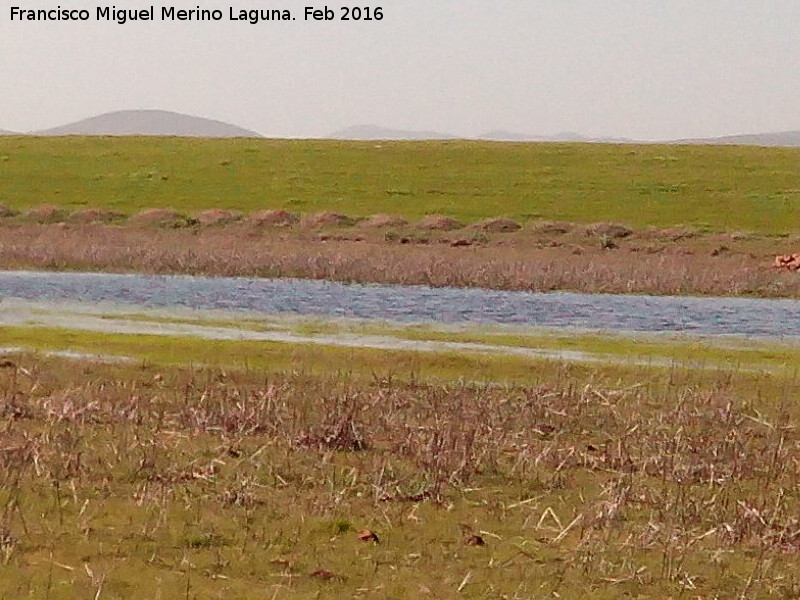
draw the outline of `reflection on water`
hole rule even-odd
[[[317,280],[272,279],[34,272],[0,272],[0,298],[84,302],[109,302],[150,307],[180,307],[255,311],[270,314],[290,314],[334,317],[375,318],[405,322],[520,324],[531,326],[658,332],[686,332],[700,334],[732,334],[773,337],[800,336],[800,300],[611,295],[564,293],[536,293],[460,288],[344,284]]]

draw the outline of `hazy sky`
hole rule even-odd
[[[22,131],[55,126],[116,109],[159,108],[222,120],[272,136],[318,137],[350,125],[369,123],[399,129],[430,130],[468,136],[499,128],[531,135],[573,131],[593,136],[622,136],[647,140],[800,129],[800,3],[796,0],[437,0],[360,0],[358,6],[383,7],[382,22],[304,22],[303,11],[311,3],[294,0],[245,0],[154,3],[157,21],[122,24],[95,21],[95,8],[106,4],[84,0],[7,0],[0,11],[0,128]],[[10,6],[25,8],[88,8],[91,22],[11,22]],[[228,7],[292,9],[297,21],[253,24],[228,21]],[[162,22],[158,18],[162,6],[223,9],[221,22]],[[153,0],[116,1],[116,8],[147,8]],[[341,2],[327,2],[339,17]]]

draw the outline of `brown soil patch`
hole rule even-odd
[[[355,220],[345,215],[325,211],[306,215],[302,220],[302,226],[310,228],[316,228],[338,226],[350,226],[354,224]]]
[[[368,228],[402,227],[408,225],[408,221],[404,218],[392,215],[382,214],[376,214],[361,222],[360,226]]]
[[[196,218],[200,225],[207,226],[222,225],[232,223],[242,219],[242,213],[238,211],[219,209],[210,209],[199,213]]]
[[[66,221],[69,215],[68,211],[59,207],[51,205],[45,205],[29,210],[25,213],[25,217],[30,220],[40,223],[57,223]]]
[[[521,225],[512,219],[506,218],[492,218],[481,221],[470,226],[470,228],[478,229],[484,231],[494,233],[502,233],[513,232],[521,229]]]
[[[615,223],[606,222],[593,224],[586,228],[586,233],[589,235],[604,236],[609,238],[620,239],[630,236],[634,231],[623,225]]]
[[[260,210],[250,215],[249,220],[253,224],[261,226],[276,226],[283,227],[290,226],[299,222],[299,217],[294,213],[283,210],[270,209],[268,210]]]
[[[126,215],[121,212],[111,210],[97,209],[92,208],[74,212],[69,217],[69,222],[74,223],[108,223],[116,221],[120,221],[124,219]]]
[[[449,231],[462,228],[464,224],[452,218],[438,215],[428,215],[418,222],[416,226],[421,229],[444,231]]]

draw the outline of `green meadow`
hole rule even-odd
[[[797,233],[800,202],[800,149],[729,146],[487,143],[468,141],[402,142],[366,142],[311,140],[60,137],[56,138],[1,137],[0,142],[0,203],[17,211],[49,203],[71,209],[106,208],[132,214],[146,208],[169,207],[190,214],[209,208],[237,209],[245,212],[266,208],[285,209],[297,212],[336,211],[358,218],[384,212],[416,220],[426,214],[443,214],[468,222],[501,215],[524,221],[540,219],[580,222],[615,221],[634,227],[688,225],[702,230],[747,231],[771,234]]]
[[[798,379],[790,373],[613,364],[581,364],[463,355],[409,353],[132,335],[122,336],[43,328],[3,328],[0,337],[4,343],[125,355],[135,359],[121,363],[57,358],[27,353],[7,353],[0,368],[0,413],[4,421],[0,461],[0,598],[263,598],[282,599],[395,598],[794,598],[800,591],[796,557],[800,544],[797,516],[800,466],[793,458],[799,443]]]
[[[64,314],[61,309],[35,307],[15,320],[6,301],[0,345],[0,598],[437,599],[800,598],[800,523],[796,506],[800,505],[800,347],[796,342],[647,335],[628,336],[483,326],[459,327],[337,320],[100,310]],[[147,208],[172,207],[190,216],[204,209],[334,211],[358,218],[382,212],[415,219],[434,212],[470,222],[501,215],[519,220],[614,221],[636,228],[686,225],[704,231],[748,231],[777,236],[797,233],[800,202],[800,149],[691,146],[445,142],[358,142],[236,139],[0,137],[0,204],[18,211],[49,204],[71,209],[104,208],[133,214]],[[341,346],[360,338],[373,347]]]

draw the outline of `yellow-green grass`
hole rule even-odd
[[[213,340],[184,336],[98,332],[36,326],[32,327],[1,327],[0,334],[4,346],[46,351],[66,351],[132,359],[140,364],[162,366],[209,366],[236,371],[256,371],[270,373],[290,371],[314,375],[341,375],[358,379],[371,379],[431,381],[466,381],[480,383],[519,384],[539,382],[544,378],[578,377],[582,374],[590,381],[633,383],[669,372],[676,375],[690,373],[699,378],[714,377],[721,372],[735,372],[743,387],[751,388],[767,381],[779,388],[782,381],[797,380],[800,349],[795,345],[737,341],[738,345],[721,346],[712,341],[696,339],[660,341],[654,336],[642,338],[613,335],[604,336],[587,334],[571,336],[548,334],[519,336],[431,331],[415,339],[435,342],[464,341],[478,345],[467,349],[447,347],[425,351],[401,349],[336,346],[335,336],[320,344],[266,341]],[[538,353],[529,356],[505,353],[504,347],[533,350]],[[398,340],[415,338],[406,328],[394,330]]]
[[[643,363],[651,360],[654,366],[670,363],[716,368],[728,368],[793,373],[800,368],[800,342],[759,340],[750,340],[736,336],[709,336],[614,333],[597,333],[502,326],[446,326],[430,324],[403,325],[398,323],[365,321],[352,319],[283,318],[245,318],[232,320],[219,317],[172,317],[134,313],[102,315],[107,320],[123,319],[147,323],[180,323],[189,325],[221,327],[255,332],[283,332],[312,337],[333,337],[345,334],[414,341],[476,344],[491,349],[513,348],[549,351],[555,355],[560,352],[578,352],[600,360]]]
[[[267,372],[295,371],[310,374],[338,374],[360,378],[448,381],[468,380],[475,382],[529,382],[538,380],[542,364],[549,374],[564,370],[572,373],[589,372],[590,368],[581,364],[563,364],[558,359],[548,360],[511,356],[460,353],[452,351],[423,352],[362,348],[345,348],[326,345],[252,341],[215,340],[157,335],[106,334],[76,330],[39,327],[1,327],[0,335],[4,345],[44,351],[69,351],[132,358],[142,363],[164,366],[211,366],[224,369]],[[630,371],[631,365],[608,364],[609,377]]]
[[[63,138],[1,137],[0,142],[0,203],[19,210],[49,203],[73,209],[86,207],[107,208],[129,213],[152,207],[170,207],[189,213],[211,208],[247,210],[281,208],[302,212],[333,210],[357,217],[386,212],[415,219],[429,213],[442,213],[470,223],[486,217],[507,216],[521,220],[548,219],[579,222],[618,221],[634,227],[687,225],[710,230],[736,230],[778,234],[797,232],[800,203],[800,149],[715,146],[567,144],[522,144],[457,141],[417,142],[364,142],[291,140],[67,137]]]

